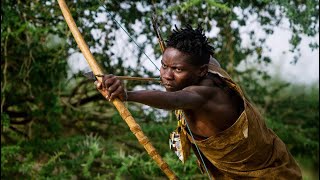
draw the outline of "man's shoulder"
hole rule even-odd
[[[210,98],[214,95],[218,93],[220,90],[218,88],[211,85],[191,85],[193,86],[189,86],[183,89],[183,91],[187,91],[197,93],[199,95],[204,97],[205,98]]]

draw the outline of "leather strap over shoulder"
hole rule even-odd
[[[240,94],[243,99],[245,99],[244,94],[240,87],[232,80],[230,76],[226,71],[219,67],[214,64],[210,60],[208,67],[208,72],[219,75],[221,78],[225,80],[229,87],[236,91]]]

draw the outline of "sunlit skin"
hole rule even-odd
[[[117,97],[123,100],[137,102],[157,108],[170,110],[179,109],[183,109],[192,133],[196,134],[203,137],[207,137],[214,136],[231,126],[236,121],[239,116],[239,107],[243,102],[239,96],[233,96],[218,87],[213,83],[220,80],[208,72],[208,65],[196,66],[193,65],[188,62],[189,55],[186,54],[174,48],[169,47],[165,51],[161,62],[162,64],[160,71],[160,73],[162,84],[166,89],[166,91],[154,90],[130,91],[126,93],[121,81],[112,75],[105,75],[103,78],[103,83],[97,83],[98,90],[103,94],[107,94],[109,100],[111,100]]]

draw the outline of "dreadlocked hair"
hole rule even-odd
[[[178,29],[176,25],[175,24],[175,28],[172,33],[166,41],[166,46],[174,48],[189,55],[190,55],[189,61],[192,65],[196,65],[197,66],[209,63],[210,55],[213,55],[214,48],[210,45],[209,46],[208,40],[203,31],[203,29],[199,23],[196,29],[192,29],[191,25],[187,24],[185,28]]]

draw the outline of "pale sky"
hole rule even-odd
[[[301,49],[301,56],[295,65],[290,63],[293,59],[293,55],[289,50],[289,40],[291,37],[291,32],[287,30],[285,22],[280,28],[276,27],[272,35],[267,35],[266,43],[273,50],[270,52],[264,52],[271,57],[272,63],[267,66],[259,68],[265,68],[272,75],[278,75],[285,80],[294,83],[304,84],[319,83],[319,49],[312,52],[307,43],[316,41],[319,45],[319,34],[314,39],[303,35],[301,44],[299,46]],[[120,29],[116,34],[116,42],[112,50],[115,55],[113,58],[120,57],[126,58],[125,64],[135,64],[137,53],[135,43],[128,43],[128,36]],[[69,73],[77,73],[79,70],[84,71],[88,71],[90,70],[82,54],[81,53],[77,53],[70,56],[68,62],[71,72]],[[249,29],[254,29],[257,34],[261,33],[261,36],[266,36],[258,29],[262,28],[256,23],[254,22],[241,30],[239,30],[245,32]],[[153,53],[153,48],[149,44],[146,53],[157,66],[160,67],[159,56],[157,61]],[[152,63],[143,54],[142,61],[144,66],[148,67],[158,75],[159,73]],[[93,31],[91,33],[95,39],[105,39],[103,32]],[[243,39],[242,46],[246,46],[249,41],[247,36],[243,33]],[[136,40],[139,44],[145,41],[144,37],[141,37]],[[101,16],[98,21],[103,21],[106,17]],[[91,51],[97,50],[100,48],[95,48],[90,47]],[[251,59],[248,59],[246,63],[250,65]],[[256,63],[251,63],[256,67]]]
[[[247,63],[266,69],[271,75],[276,75],[287,81],[294,83],[304,84],[319,83],[319,49],[312,51],[309,47],[309,42],[317,42],[319,45],[319,34],[316,35],[316,37],[309,37],[305,35],[302,35],[302,40],[298,47],[301,49],[301,55],[298,60],[296,64],[291,63],[293,60],[293,53],[289,51],[290,47],[289,41],[291,37],[292,33],[288,30],[289,24],[288,20],[284,19],[281,24],[273,29],[274,31],[273,35],[268,35],[261,31],[262,27],[255,21],[251,21],[246,27],[240,28],[240,32],[247,32],[250,30],[254,30],[258,37],[266,37],[266,44],[271,48],[271,52],[265,51],[264,50],[263,54],[271,57],[272,63],[266,66],[261,65],[257,65],[257,63],[252,63],[253,59],[247,60]],[[242,33],[242,46],[248,46],[249,42],[250,42],[249,37],[246,33]],[[244,65],[241,63],[240,67]]]
[[[289,51],[289,46],[290,32],[283,30],[277,29],[271,37],[265,42],[272,47],[272,51],[270,55],[273,61],[271,66],[266,69],[272,74],[280,73],[279,74],[282,78],[291,82],[294,82],[302,84],[308,84],[316,82],[320,83],[319,82],[319,49],[311,51],[308,44],[312,41],[316,40],[319,45],[319,34],[316,38],[312,38],[304,36],[300,45],[299,46],[301,49],[301,56],[296,64],[291,63],[293,56]],[[287,52],[284,55],[283,51]]]

